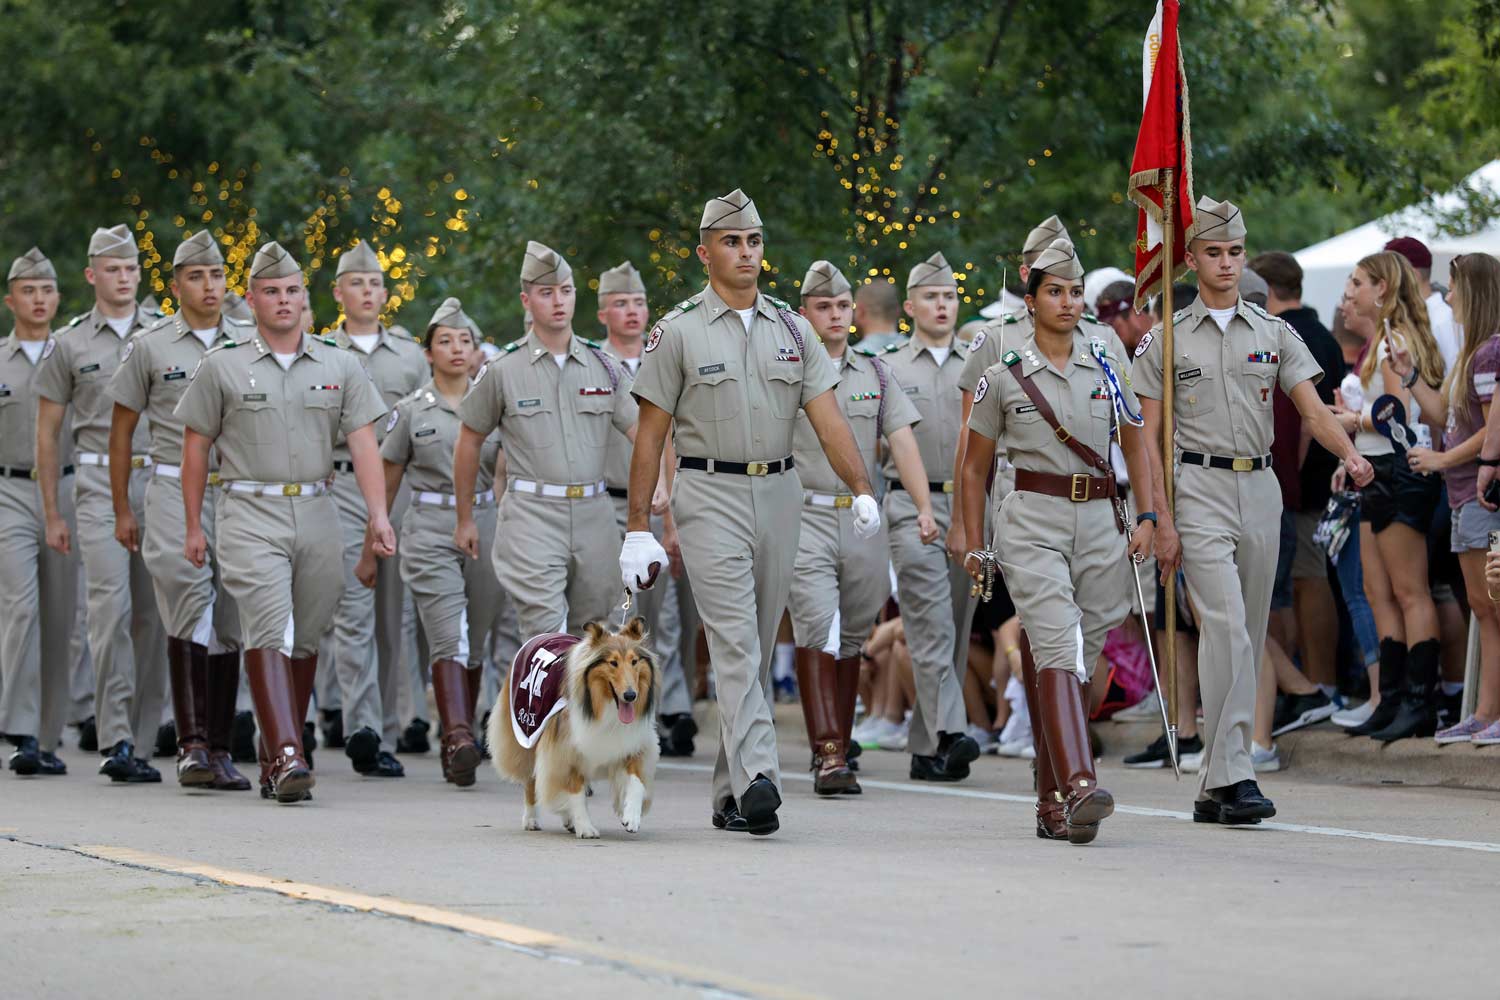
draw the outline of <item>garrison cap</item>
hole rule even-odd
[[[834,297],[851,291],[851,285],[838,268],[827,260],[817,260],[810,266],[802,282],[800,293],[803,299],[811,297]]]
[[[383,273],[378,257],[366,241],[360,240],[351,248],[345,250],[339,254],[335,278],[351,272],[364,273]]]
[[[537,241],[528,241],[521,271],[521,281],[527,284],[560,285],[571,279],[572,275],[571,267],[562,256],[552,249]]]
[[[1035,259],[1057,239],[1070,239],[1068,232],[1058,216],[1053,215],[1038,225],[1029,233],[1023,246],[1023,262],[1030,266],[1034,266]]]
[[[272,241],[261,246],[254,256],[250,272],[250,279],[265,279],[301,276],[302,272],[298,263],[279,243]]]
[[[763,223],[753,202],[742,190],[737,188],[729,194],[711,199],[706,203],[699,226],[699,230],[746,230],[763,228]]]
[[[599,278],[598,293],[600,298],[610,294],[645,294],[645,287],[640,273],[631,262],[626,261],[602,273]]]
[[[941,252],[936,252],[925,261],[919,263],[911,269],[906,286],[908,291],[919,286],[932,286],[957,287],[957,283],[952,269]]]
[[[194,234],[180,243],[173,257],[173,269],[194,266],[202,266],[223,265],[224,259],[217,242],[206,228]]]
[[[7,281],[14,281],[26,279],[57,281],[57,274],[50,260],[35,246],[14,260],[9,269]]]
[[[1188,238],[1221,242],[1246,238],[1246,229],[1240,209],[1228,201],[1216,202],[1204,195],[1198,202],[1195,211],[1193,230]]]
[[[433,314],[427,325],[428,331],[437,326],[444,326],[468,330],[477,342],[479,338],[479,329],[472,319],[464,312],[460,299],[456,297],[446,298]]]
[[[1039,255],[1031,266],[1032,271],[1041,271],[1054,276],[1070,280],[1083,277],[1085,272],[1072,243],[1063,237],[1054,241]]]
[[[246,323],[250,323],[254,321],[253,313],[243,297],[237,292],[230,290],[226,294],[223,302],[222,311],[225,316]]]
[[[101,256],[136,259],[139,255],[139,250],[129,227],[125,223],[109,228],[97,228],[91,236],[88,249],[88,256],[92,258]]]

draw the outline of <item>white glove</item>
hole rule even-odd
[[[852,507],[854,518],[853,526],[856,536],[861,539],[868,539],[874,537],[878,532],[881,525],[881,517],[878,504],[873,496],[866,494],[855,498]]]
[[[668,565],[668,555],[651,531],[633,531],[626,534],[619,560],[623,583],[626,589],[634,593],[651,589],[660,571]]]

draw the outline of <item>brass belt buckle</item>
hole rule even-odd
[[[845,509],[852,508],[853,498],[851,495],[835,495],[833,506],[837,509]]]
[[[140,469],[146,467],[146,459],[142,456],[133,456],[130,461],[130,467],[133,469]]]
[[[769,463],[763,462],[751,462],[746,464],[746,474],[750,476],[764,476],[768,475],[770,470]]]
[[[222,481],[221,475],[218,473],[208,473],[207,480],[208,485],[216,487],[220,486]]]
[[[34,467],[29,470],[29,479],[33,481],[39,481],[39,471]]]
[[[942,492],[945,494],[950,494],[954,493],[954,481],[944,481],[942,484]]]
[[[1070,500],[1074,502],[1085,502],[1090,500],[1090,474],[1072,474],[1070,482]]]
[[[585,497],[585,487],[582,485],[567,485],[565,494],[568,499],[580,499]]]
[[[282,486],[282,495],[286,497],[296,497],[301,495],[302,491],[302,484],[286,484]]]
[[[1254,460],[1250,458],[1241,458],[1237,457],[1232,459],[1232,470],[1236,472],[1248,472],[1254,470]]]

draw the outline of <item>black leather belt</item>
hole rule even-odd
[[[1268,454],[1263,457],[1245,458],[1237,458],[1209,455],[1201,453],[1185,451],[1181,453],[1181,460],[1188,464],[1205,467],[1243,472],[1257,471],[1272,467],[1272,456]]]
[[[628,499],[628,488],[608,487],[607,490],[608,495],[614,498]]]
[[[789,456],[779,461],[745,463],[689,457],[679,457],[679,468],[691,470],[751,476],[763,476],[779,474],[792,469],[794,465],[793,457]]]
[[[954,481],[934,482],[929,481],[927,485],[931,493],[953,494],[954,490]],[[887,490],[906,490],[905,485],[898,479],[887,479]]]
[[[344,473],[354,473],[354,463],[351,461],[335,461],[333,464],[334,471]]]
[[[34,480],[38,478],[38,473],[34,468],[12,467],[0,466],[0,477],[18,479],[25,479]],[[73,465],[67,465],[62,467],[59,475],[64,476],[72,475],[75,470]]]

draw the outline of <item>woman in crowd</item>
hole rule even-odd
[[[1397,457],[1392,441],[1375,429],[1373,411],[1376,400],[1387,394],[1397,397],[1407,413],[1407,428],[1414,428],[1421,412],[1411,393],[1417,381],[1431,390],[1443,384],[1443,361],[1432,334],[1415,272],[1403,256],[1386,251],[1361,259],[1345,285],[1346,317],[1350,325],[1370,328],[1370,342],[1357,371],[1364,401],[1359,409],[1341,408],[1337,415],[1361,454],[1372,462],[1376,477],[1362,490],[1360,535],[1364,590],[1380,633],[1378,692],[1371,692],[1375,708],[1367,721],[1347,732],[1388,741],[1414,735],[1432,735],[1436,717],[1429,711],[1439,679],[1440,657],[1437,613],[1429,587],[1426,535],[1441,492],[1441,478],[1415,471]],[[1412,363],[1406,376],[1399,375],[1389,360],[1393,346],[1408,353]],[[1334,490],[1345,488],[1343,467],[1334,476]]]
[[[403,478],[410,477],[412,504],[403,520],[400,541],[402,579],[412,591],[430,649],[433,692],[441,723],[441,761],[445,779],[460,787],[472,785],[481,759],[474,716],[482,676],[484,649],[498,603],[498,584],[488,559],[468,559],[453,543],[456,516],[452,464],[460,423],[456,411],[469,386],[469,368],[478,343],[478,331],[456,298],[446,299],[427,326],[424,342],[433,378],[392,409],[382,447],[388,505],[393,501]],[[495,530],[496,504],[492,482],[498,447],[498,434],[485,441],[474,508],[482,546],[488,546]],[[355,575],[367,586],[374,585],[375,563],[368,539]]]
[[[1461,349],[1441,391],[1435,391],[1419,379],[1412,388],[1425,415],[1434,420],[1446,420],[1442,452],[1421,448],[1411,450],[1408,463],[1415,472],[1442,472],[1446,481],[1453,522],[1451,549],[1458,554],[1470,606],[1480,630],[1480,678],[1475,713],[1435,735],[1438,743],[1472,742],[1486,745],[1500,743],[1500,611],[1487,595],[1484,577],[1489,531],[1500,530],[1500,515],[1479,505],[1476,486],[1479,453],[1500,367],[1500,260],[1483,253],[1456,258],[1451,266],[1452,288],[1449,303],[1463,335]],[[1409,689],[1408,703],[1402,713],[1413,728],[1430,728],[1436,711],[1432,699]],[[1393,350],[1390,365],[1402,379],[1408,378],[1414,362],[1408,349]]]

